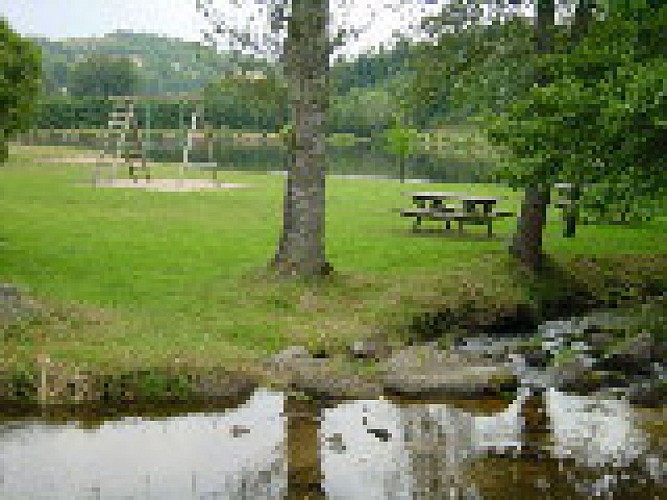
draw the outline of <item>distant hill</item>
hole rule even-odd
[[[33,39],[42,49],[46,103],[39,122],[46,127],[71,128],[81,126],[98,126],[106,121],[106,107],[97,108],[89,101],[80,98],[75,102],[60,96],[67,95],[76,88],[73,69],[91,56],[123,56],[132,60],[137,68],[140,83],[136,93],[152,95],[190,92],[213,88],[225,77],[240,71],[258,71],[267,75],[279,73],[275,66],[264,60],[233,52],[219,52],[209,46],[158,35],[119,31],[99,37],[52,40],[40,38]],[[411,73],[410,62],[414,47],[403,42],[392,50],[363,54],[352,60],[338,61],[331,70],[332,104],[330,114],[330,129],[339,132],[349,132],[366,135],[386,127],[400,102],[398,95],[408,83]],[[241,81],[238,85],[245,88],[226,91],[224,112],[220,110],[221,122],[236,128],[251,127],[267,127],[272,130],[283,120],[276,113],[274,103],[265,102],[249,96],[247,86]],[[165,108],[166,115],[172,112]]]
[[[91,55],[116,55],[129,57],[136,63],[142,76],[141,93],[152,94],[192,91],[220,78],[224,73],[245,70],[272,71],[271,65],[265,61],[236,53],[219,53],[212,47],[168,37],[150,34],[118,31],[99,37],[52,40],[44,38],[32,39],[42,48],[45,88],[48,94],[60,93],[62,88],[68,87],[68,73],[75,65]],[[363,88],[383,86],[405,70],[405,62],[410,53],[407,44],[402,44],[396,50],[375,54],[365,54],[354,60],[336,64],[332,73],[334,94],[344,95],[353,88]]]
[[[197,43],[157,35],[119,31],[101,37],[52,40],[41,38],[32,39],[42,48],[45,90],[48,94],[61,93],[63,88],[68,88],[69,71],[79,62],[94,54],[126,56],[132,59],[138,67],[142,78],[141,93],[152,94],[193,91],[221,77],[224,73],[239,70],[266,70],[270,67],[267,62],[234,53],[218,53],[214,48]]]

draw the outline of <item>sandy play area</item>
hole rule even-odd
[[[105,188],[126,188],[141,189],[165,192],[173,192],[192,191],[216,189],[227,189],[246,188],[251,186],[248,184],[217,182],[212,180],[202,179],[149,179],[151,180],[139,179],[135,180],[129,179],[114,179],[112,180],[98,180],[92,187]],[[91,187],[91,184],[80,184],[80,186]]]
[[[41,163],[71,164],[94,164],[101,161],[99,157],[77,156],[78,157],[58,158],[51,157],[41,158],[37,158],[36,160]]]

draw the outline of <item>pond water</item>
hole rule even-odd
[[[538,394],[521,388],[513,401],[450,401],[360,400],[323,404],[260,388],[235,408],[158,417],[138,416],[98,420],[56,420],[52,418],[7,418],[0,423],[0,498],[335,498],[344,499],[401,498],[586,498],[597,495],[610,498],[666,498],[664,409],[637,409],[624,400],[602,395],[576,396],[549,389]]]
[[[397,160],[385,151],[377,141],[359,141],[354,144],[344,146],[328,145],[328,173],[342,175],[369,175],[396,178],[400,177]],[[217,162],[219,170],[228,170],[260,172],[285,170],[285,150],[270,141],[248,141],[244,143],[227,139],[217,139],[212,150],[212,161]],[[474,160],[428,154],[416,154],[407,159],[406,166],[406,178],[437,182],[477,182],[483,180],[490,169],[490,165]],[[180,162],[182,158],[182,138],[170,135],[162,135],[154,134],[147,157],[152,161],[171,162]],[[40,131],[40,135],[32,139],[33,144],[56,145],[72,145],[95,149],[103,149],[104,145],[101,139],[86,133],[65,135]],[[208,147],[200,140],[196,140],[189,158],[193,163],[210,161]]]

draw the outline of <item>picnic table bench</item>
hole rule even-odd
[[[464,224],[487,225],[487,233],[490,238],[493,234],[493,221],[501,218],[514,216],[512,212],[495,210],[496,203],[504,198],[500,197],[471,195],[464,193],[442,192],[415,192],[406,194],[412,197],[414,206],[410,208],[400,210],[400,216],[405,217],[414,217],[413,231],[417,231],[421,225],[422,220],[427,220],[445,222],[445,230],[451,230],[451,221],[457,221],[459,226],[459,232],[463,233]],[[455,206],[452,202],[457,202]]]

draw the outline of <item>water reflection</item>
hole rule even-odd
[[[553,453],[557,458],[570,458],[578,464],[588,467],[601,467],[605,466],[626,467],[643,454],[646,448],[646,435],[636,426],[636,418],[628,401],[623,399],[617,400],[586,396],[565,395],[551,388],[546,395],[546,408],[551,420],[554,440]]]
[[[278,394],[259,390],[249,401],[232,412],[179,417],[156,420],[130,418],[105,423],[94,429],[82,429],[78,424],[56,425],[29,423],[14,429],[5,429],[0,438],[0,469],[2,473],[0,496],[8,498],[46,496],[53,498],[101,497],[106,498],[187,498],[205,496],[244,498],[279,498],[286,485],[282,445],[284,432],[282,417],[283,397]]]
[[[323,450],[323,467],[325,471],[325,489],[332,498],[430,498],[434,495],[457,495],[473,491],[473,485],[467,483],[466,467],[476,457],[521,447],[522,427],[520,413],[526,395],[522,394],[504,410],[491,415],[477,415],[454,406],[442,404],[396,405],[387,401],[360,401],[343,404],[326,412],[322,430],[326,441],[337,435],[346,446],[344,454],[326,445]]]
[[[200,498],[511,498],[561,498],[660,496],[667,493],[664,482],[665,456],[660,444],[664,439],[625,400],[567,395],[553,390],[537,393],[521,389],[515,400],[490,414],[470,404],[396,402],[382,399],[344,402],[326,407],[318,402],[259,389],[246,403],[232,410],[159,419],[128,418],[86,429],[75,423],[53,425],[42,422],[7,423],[0,428],[0,497]]]

